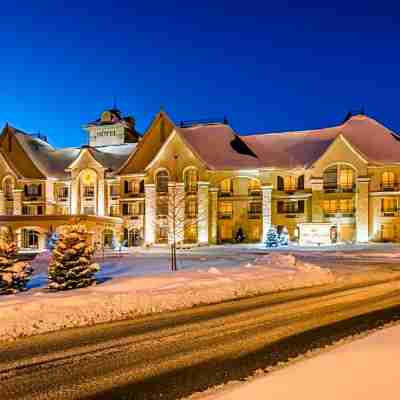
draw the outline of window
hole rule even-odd
[[[328,191],[337,189],[337,182],[338,170],[336,165],[325,170],[323,176],[323,184],[324,190]]]
[[[119,214],[119,205],[111,205],[110,208],[110,216],[118,216]]]
[[[184,233],[184,241],[187,243],[196,243],[197,241],[197,224],[193,224],[191,225],[186,227]]]
[[[4,194],[6,199],[12,199],[12,191],[13,187],[12,180],[11,178],[6,178],[8,179],[5,179],[3,188]]]
[[[57,193],[57,197],[58,201],[67,201],[68,199],[68,187],[66,186],[61,186],[60,188],[59,186]]]
[[[347,191],[352,191],[354,182],[354,172],[352,169],[344,167],[346,168],[340,168],[340,176],[339,185],[342,190]]]
[[[197,203],[196,199],[190,199],[186,201],[185,209],[185,213],[187,217],[191,218],[195,218],[197,215]]]
[[[86,215],[95,215],[95,208],[92,206],[86,206],[84,207],[83,208],[83,214]]]
[[[323,206],[325,214],[331,215],[332,214],[336,214],[337,212],[337,201],[335,200],[325,200]]]
[[[298,177],[297,182],[297,189],[300,190],[304,190],[304,175],[302,175]]]
[[[24,205],[22,208],[22,215],[27,215],[31,216],[36,215],[36,206],[30,205]]]
[[[288,192],[292,192],[296,191],[296,177],[292,176],[285,176],[284,179],[284,191]]]
[[[353,204],[353,200],[351,199],[340,199],[339,202],[339,209],[340,213],[345,214],[352,214],[354,210]]]
[[[22,248],[38,249],[39,247],[39,234],[38,232],[33,230],[23,229],[22,232]]]
[[[262,211],[262,206],[261,202],[254,202],[254,201],[249,203],[249,208],[248,210],[249,216],[257,216],[261,215]]]
[[[342,199],[338,200],[334,199],[335,200],[325,200],[324,202],[324,206],[323,206],[325,214],[332,215],[334,215],[338,213],[345,214],[353,214],[354,212],[354,204],[352,199]]]
[[[111,229],[107,229],[103,231],[103,246],[108,248],[112,248],[113,247],[114,235],[113,231]]]
[[[193,168],[191,168],[185,171],[184,177],[185,191],[190,193],[194,193],[197,192],[197,184],[198,180],[197,171]]]
[[[220,218],[231,218],[233,213],[233,206],[231,202],[220,202],[219,207],[219,214]]]
[[[158,226],[157,229],[157,242],[160,243],[167,243],[168,241],[168,226]]]
[[[95,188],[94,184],[83,185],[83,197],[86,199],[93,199],[95,196]]]
[[[397,211],[397,199],[395,198],[386,198],[382,199],[382,212],[385,213],[393,213]]]
[[[130,193],[135,194],[144,193],[144,182],[143,180],[139,181],[131,180],[133,181],[124,181],[124,192],[126,193]]]
[[[157,201],[157,215],[160,216],[168,216],[168,200],[164,198],[158,198]]]
[[[257,195],[255,196],[261,195],[261,188],[260,183],[259,181],[255,179],[251,179],[249,182],[249,188],[248,186],[249,194],[250,195]]]
[[[41,184],[27,184],[29,185],[25,185],[25,196],[30,197],[41,196]]]
[[[232,181],[229,179],[224,179],[220,184],[220,192],[221,196],[230,196],[232,193]]]
[[[167,193],[168,191],[168,183],[169,177],[167,171],[163,170],[164,171],[159,171],[156,176],[156,191],[159,193]]]
[[[119,186],[117,185],[111,185],[110,188],[110,195],[113,199],[114,198],[119,196]]]
[[[298,201],[278,201],[277,206],[277,212],[280,214],[299,214],[304,213],[304,207],[305,203],[303,199]]]
[[[382,175],[382,190],[393,190],[395,185],[395,174],[392,172],[384,172]]]

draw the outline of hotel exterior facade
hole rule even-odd
[[[239,135],[226,123],[174,123],[164,111],[159,111],[143,136],[136,131],[133,117],[123,117],[117,109],[103,111],[99,119],[85,126],[90,143],[79,148],[54,149],[43,136],[27,134],[7,124],[0,135],[0,226],[14,234],[21,249],[39,250],[45,247],[49,237],[77,218],[87,225],[92,241],[102,247],[113,247],[117,242],[129,246],[164,245],[174,240],[182,244],[216,244],[233,241],[239,228],[245,233],[245,242],[256,243],[263,241],[270,225],[289,232],[290,239],[305,244],[318,244],[400,240],[400,138],[377,121],[365,115],[351,115],[340,125],[322,129],[298,132]]]

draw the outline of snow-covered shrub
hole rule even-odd
[[[274,247],[278,247],[279,243],[279,237],[277,231],[275,227],[271,226],[267,232],[266,238],[266,242],[265,243],[268,248]]]
[[[27,262],[19,261],[17,255],[17,246],[15,242],[4,236],[0,237],[0,294],[12,294],[26,289],[26,284],[30,279],[33,271]]]
[[[52,259],[49,268],[48,276],[49,280],[49,289],[56,290],[64,290],[76,288],[80,288],[89,286],[95,282],[94,273],[100,270],[98,263],[92,263],[91,259],[94,251],[88,242],[88,234],[86,228],[83,224],[74,224],[67,227],[60,236],[52,253]]]

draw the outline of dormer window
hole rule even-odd
[[[395,174],[392,172],[385,171],[382,175],[382,184],[381,182],[382,190],[385,191],[390,191],[394,190],[395,182]]]
[[[112,118],[110,111],[104,111],[101,115],[101,121],[104,122],[111,122]]]

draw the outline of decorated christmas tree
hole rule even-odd
[[[279,237],[276,228],[271,226],[267,232],[266,239],[266,243],[265,241],[266,247],[278,247],[279,243]]]
[[[92,263],[91,259],[94,251],[88,242],[88,234],[84,225],[79,223],[68,226],[60,236],[52,253],[52,260],[49,266],[48,279],[49,277],[49,289],[54,290],[63,290],[86,287],[94,283],[95,281],[94,273],[100,270],[98,263]]]
[[[29,264],[23,261],[19,261],[17,255],[17,245],[11,238],[7,236],[0,236],[0,294],[12,294],[21,291],[26,290],[26,283],[29,281],[33,271]]]

